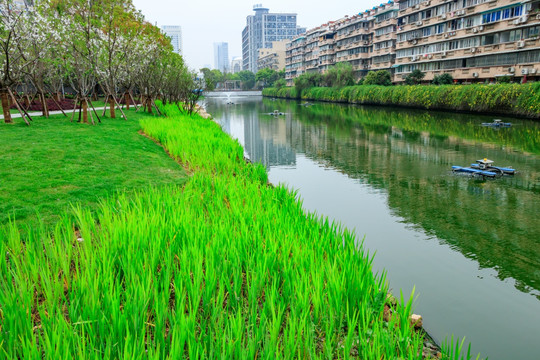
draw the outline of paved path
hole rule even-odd
[[[42,117],[41,112],[29,112],[29,115],[32,117]],[[49,115],[53,115],[62,114],[62,111],[51,111],[50,110]],[[21,114],[17,112],[18,113],[12,113],[11,116],[13,118],[21,118]],[[72,110],[64,110],[64,111],[66,114],[71,113],[74,111]],[[102,110],[105,108],[103,107],[98,107],[100,108],[96,108],[96,111]],[[5,116],[1,115],[0,115],[0,120],[3,120]],[[78,110],[79,109],[75,110],[78,111]]]

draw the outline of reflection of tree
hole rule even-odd
[[[370,185],[387,190],[390,208],[407,221],[420,226],[469,258],[476,260],[481,266],[497,269],[500,279],[513,278],[517,280],[516,287],[522,291],[540,290],[540,248],[539,191],[537,182],[540,177],[536,167],[530,165],[531,158],[502,149],[498,146],[467,146],[466,142],[456,137],[433,136],[429,131],[430,126],[442,129],[447,120],[440,121],[428,114],[418,121],[422,124],[428,124],[423,132],[411,132],[413,115],[401,116],[391,111],[369,111],[329,105],[317,105],[310,108],[300,107],[296,110],[301,126],[292,127],[290,142],[293,148],[320,162],[325,162],[354,178],[362,179]],[[497,159],[503,159],[517,168],[527,170],[518,177],[484,182],[451,176],[448,170],[452,164],[465,164],[485,155]],[[486,130],[475,126],[473,134],[481,138]],[[465,123],[463,133],[468,133],[473,125]],[[446,124],[450,129],[455,125]],[[515,141],[513,137],[505,139]]]
[[[298,107],[297,112],[309,118],[324,119],[342,124],[355,123],[372,126],[379,125],[386,127],[394,126],[407,131],[420,132],[427,131],[433,136],[452,137],[486,143],[510,146],[515,149],[533,153],[540,154],[540,124],[532,121],[518,120],[520,124],[508,129],[495,129],[481,126],[481,122],[491,122],[494,118],[487,116],[474,116],[463,114],[452,114],[441,112],[432,112],[375,107],[348,106],[336,104],[322,104],[309,107]],[[286,101],[277,101],[281,108],[288,106]]]

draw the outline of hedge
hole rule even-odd
[[[404,86],[385,86],[365,85],[336,88],[315,87],[304,90],[300,97],[294,86],[280,89],[268,88],[263,90],[263,96],[293,99],[300,98],[304,100],[338,102],[371,105],[390,105],[411,107],[425,109],[431,109],[504,114],[534,118],[540,117],[540,82],[538,83],[519,84],[455,85],[429,86],[424,85]]]

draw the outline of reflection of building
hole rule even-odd
[[[296,154],[288,145],[287,138],[286,123],[292,120],[277,119],[269,124],[264,124],[268,126],[278,126],[278,131],[276,134],[274,129],[267,131],[258,118],[259,114],[252,113],[250,117],[245,119],[244,128],[245,143],[244,147],[252,162],[261,162],[265,167],[285,165],[296,165]]]
[[[290,40],[283,40],[281,41],[271,43],[271,48],[259,49],[258,54],[257,66],[258,70],[265,69],[265,68],[272,69],[277,71],[285,69],[285,59],[286,45]]]
[[[242,58],[240,57],[233,57],[232,62],[231,60],[230,72],[233,73],[237,73],[241,71],[242,71]]]
[[[255,15],[249,15],[246,20],[246,26],[242,33],[242,44],[243,70],[248,70],[257,73],[257,67],[258,50],[270,47],[272,42],[287,39],[292,39],[305,31],[305,28],[299,28],[296,22],[298,16],[294,13],[269,13],[269,9],[265,8],[260,4],[254,6]]]
[[[221,71],[223,73],[229,72],[229,62],[228,47],[228,43],[224,42],[214,43],[214,68]]]
[[[161,27],[161,28],[165,34],[171,38],[171,43],[173,47],[175,53],[182,55],[183,51],[182,32],[181,26],[171,25],[166,25]]]

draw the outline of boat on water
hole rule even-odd
[[[494,178],[503,176],[504,175],[514,175],[516,171],[510,167],[502,167],[494,166],[494,161],[485,158],[476,161],[476,163],[472,164],[468,167],[452,166],[452,172],[468,173],[472,175],[478,175],[478,176]]]
[[[502,127],[511,127],[512,125],[512,123],[506,123],[499,119],[495,119],[493,122],[489,123],[482,123],[482,126],[499,128]]]
[[[282,112],[281,112],[278,110],[273,110],[275,111],[267,114],[267,115],[278,116],[282,116],[286,114]]]

